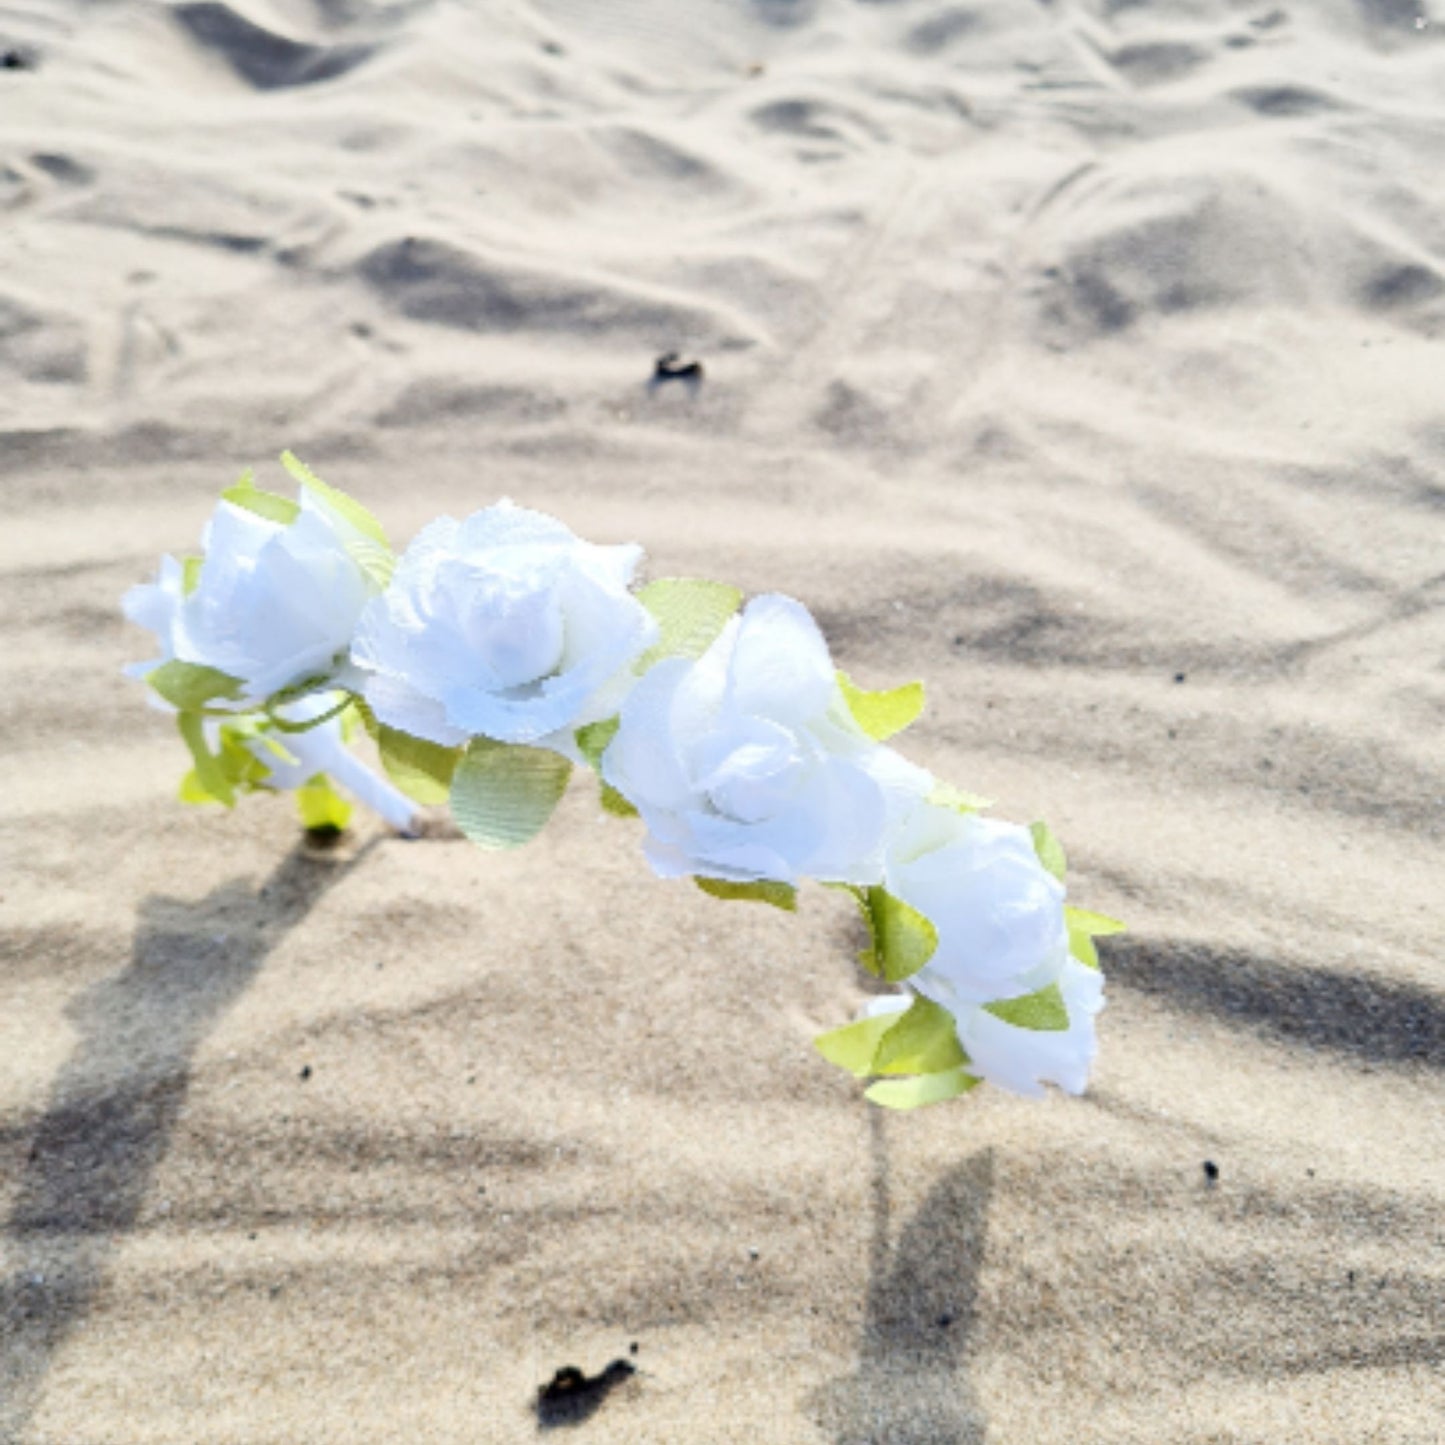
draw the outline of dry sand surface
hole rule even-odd
[[[0,1439],[17,1442],[521,1442],[537,1435],[536,1388],[568,1363],[595,1372],[636,1345],[639,1370],[560,1436],[597,1442],[1067,1445],[1238,1442],[1421,1445],[1445,1439],[1445,1000],[1441,979],[1445,673],[1445,13],[1431,0],[494,0],[0,1],[0,727]],[[443,837],[409,845],[369,823],[332,854],[309,854],[279,799],[213,817],[173,800],[183,750],[119,671],[146,643],[117,616],[120,593],[194,538],[218,488],[288,445],[383,514],[396,536],[509,494],[600,540],[641,540],[652,575],[711,575],[807,600],[849,671],[873,687],[925,676],[931,695],[911,755],[1020,820],[1047,815],[1071,847],[1076,899],[1133,924],[1110,950],[1101,1058],[1088,1096],[1037,1104],[990,1091],[912,1116],[881,1116],[810,1048],[862,998],[846,899],[813,889],[797,919],[652,880],[626,824],[602,817],[580,781],[540,842],[503,857]],[[705,363],[702,388],[645,385],[664,350]]]

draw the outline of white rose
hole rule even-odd
[[[879,882],[886,830],[909,802],[930,789],[930,776],[864,735],[847,709],[825,641],[805,607],[787,597],[758,596],[696,662],[675,658],[658,663],[640,680],[621,709],[619,730],[603,757],[603,777],[637,808],[648,829],[646,852],[653,869],[663,877],[695,874],[735,881],[816,879],[860,883]]]
[[[926,803],[913,811],[890,841],[885,862],[885,888],[931,920],[938,935],[938,948],[924,970],[928,980],[919,988],[950,1009],[957,1003],[982,1003],[1028,994],[1052,981],[1068,954],[1068,935],[1064,909],[1065,888],[1039,862],[1030,832],[1021,826]]]
[[[636,546],[597,546],[581,541],[556,519],[503,501],[458,523],[447,517],[430,524],[407,549],[386,592],[366,607],[352,650],[353,661],[366,673],[365,697],[380,722],[440,745],[458,745],[479,734],[506,743],[540,744],[573,754],[572,730],[613,714],[632,680],[631,663],[656,640],[657,628],[649,613],[627,590],[642,554]]]
[[[911,814],[889,844],[885,865],[885,887],[929,919],[939,936],[936,952],[907,985],[952,1012],[973,1072],[1017,1093],[1040,1095],[1043,1082],[1054,1082],[1073,1094],[1083,1091],[1095,1049],[1094,1016],[1103,1006],[1101,974],[1071,958],[1064,907],[1065,888],[1040,864],[1028,829],[926,803]],[[1066,1030],[1030,1030],[1010,1024],[986,1011],[983,1005],[1025,996],[1057,984],[1069,1018]]]
[[[158,582],[132,589],[123,602],[127,617],[156,632],[162,656],[132,671],[142,672],[171,659],[217,669],[243,683],[241,695],[226,706],[253,705],[281,690],[311,678],[332,678],[345,663],[357,619],[375,588],[346,550],[341,523],[322,505],[303,492],[298,517],[288,525],[272,521],[223,500],[217,507],[202,538],[205,558],[193,591],[184,595],[181,567],[170,557],[163,558]]]

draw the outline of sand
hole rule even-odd
[[[0,847],[0,1439],[17,1442],[521,1442],[540,1431],[535,1392],[562,1367],[636,1366],[560,1432],[595,1442],[1427,1445],[1445,1431],[1445,992],[1441,983],[1445,680],[1445,15],[1429,0],[912,0],[511,0],[507,4],[10,0],[0,6]],[[190,547],[219,487],[288,446],[381,513],[396,536],[510,494],[598,540],[642,542],[650,575],[706,575],[804,598],[862,683],[929,682],[911,756],[1019,820],[1047,816],[1071,849],[1073,898],[1132,924],[1106,951],[1110,1003],[1089,1094],[1037,1104],[993,1091],[907,1117],[874,1112],[809,1046],[863,997],[846,900],[812,888],[795,918],[659,883],[580,779],[539,842],[503,857],[441,835],[410,844],[367,822],[329,854],[302,846],[286,800],[253,799],[224,817],[179,806],[180,745],[119,671],[145,649],[116,604],[163,551]],[[667,350],[706,367],[701,387],[646,382]]]

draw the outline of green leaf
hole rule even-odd
[[[450,797],[452,815],[463,832],[481,847],[496,850],[515,848],[533,839],[549,819],[565,789],[572,765],[568,760],[550,750],[502,744],[480,737],[473,739],[453,776]]]
[[[1065,910],[1070,929],[1076,928],[1091,936],[1106,936],[1127,932],[1127,925],[1108,916],[1073,907],[1068,905]]]
[[[1091,936],[1085,932],[1070,927],[1068,931],[1069,949],[1071,956],[1089,968],[1098,969],[1100,965],[1097,949]]]
[[[639,674],[666,657],[699,658],[722,631],[741,603],[743,594],[737,589],[722,583],[691,579],[658,579],[638,590],[637,598],[659,623],[659,641],[634,664]]]
[[[917,719],[924,707],[924,685],[920,682],[913,682],[891,690],[869,691],[856,687],[845,672],[837,671],[837,678],[843,697],[854,720],[866,735],[877,741],[882,741],[899,733]]]
[[[949,1071],[969,1062],[958,1040],[955,1017],[945,1008],[921,996],[915,996],[908,1010],[898,1017],[894,1027],[884,1035],[872,1064],[871,1072],[879,1074],[934,1074]]]
[[[177,716],[178,729],[192,755],[194,766],[195,789],[228,807],[233,807],[235,802],[234,790],[220,759],[210,751],[206,741],[203,720],[199,713],[192,711],[180,711]],[[183,780],[183,797],[187,785]]]
[[[1056,1032],[1069,1028],[1069,1016],[1059,985],[1052,984],[1030,995],[984,1005],[984,1011],[1013,1026],[1034,1031]]]
[[[1066,879],[1067,861],[1063,848],[1046,823],[1037,821],[1029,826],[1036,853],[1042,866],[1061,883]]]
[[[150,672],[145,679],[158,695],[182,712],[197,712],[207,704],[218,699],[233,699],[239,696],[243,688],[241,681],[216,669],[172,659]]]
[[[1104,915],[1066,906],[1065,913],[1071,954],[1088,967],[1097,969],[1099,965],[1098,953],[1093,941],[1094,937],[1115,934],[1126,931],[1123,924]]]
[[[796,912],[797,891],[795,887],[779,882],[762,880],[747,882],[736,882],[697,875],[693,881],[704,892],[719,899],[753,901],[765,903],[789,912]]]
[[[299,503],[278,494],[255,488],[252,473],[247,470],[236,484],[222,492],[222,500],[275,523],[288,526],[295,521],[300,511]]]
[[[993,800],[939,782],[925,799],[929,804],[946,808],[961,814],[971,814],[981,812],[993,806]]]
[[[199,584],[201,572],[205,560],[203,556],[196,554],[184,556],[181,563],[182,573],[182,596],[189,596],[193,594]]]
[[[209,793],[201,783],[196,769],[192,768],[183,778],[178,790],[178,797],[181,802],[191,805],[197,805],[222,801]]]
[[[639,816],[637,808],[627,800],[623,794],[604,782],[600,790],[600,800],[604,811],[616,817],[635,818]]]
[[[588,724],[576,731],[575,738],[579,750],[590,767],[600,773],[602,756],[620,727],[620,717],[614,717]]]
[[[907,1079],[882,1081],[871,1086],[864,1096],[871,1102],[891,1109],[906,1110],[954,1098],[977,1086],[980,1080],[961,1066],[944,1072],[929,1074]]]
[[[465,752],[462,747],[448,747],[424,740],[382,724],[376,724],[376,737],[380,760],[386,773],[401,791],[422,805],[436,805],[446,802],[451,791],[454,776]],[[369,715],[369,709],[361,715],[364,722]]]
[[[935,952],[938,942],[936,929],[924,915],[880,886],[850,889],[858,903],[873,940],[873,947],[860,955],[860,962],[871,972],[891,982],[901,982],[919,971]]]
[[[336,792],[325,774],[317,774],[295,792],[296,804],[303,827],[308,831],[325,830],[339,832],[344,831],[352,815],[353,804]]]
[[[282,454],[281,461],[290,475],[346,525],[350,532],[346,539],[346,549],[357,564],[379,588],[385,589],[394,573],[396,561],[386,534],[380,523],[368,509],[347,494],[325,483],[288,450]]]
[[[818,1036],[813,1040],[814,1046],[824,1058],[861,1078],[874,1073],[873,1063],[883,1038],[899,1022],[902,1012],[893,1012],[865,1018]]]

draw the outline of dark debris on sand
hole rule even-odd
[[[626,1359],[615,1359],[596,1376],[590,1376],[574,1365],[560,1367],[548,1383],[539,1388],[536,1403],[537,1418],[544,1428],[579,1424],[594,1415],[614,1389],[636,1373],[636,1367]]]

